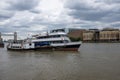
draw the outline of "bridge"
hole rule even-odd
[[[2,36],[14,36],[14,41],[18,40],[17,39],[17,32],[11,33],[1,33],[0,31],[0,42],[2,42],[3,38],[2,40]]]

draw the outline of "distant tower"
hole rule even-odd
[[[0,31],[0,42],[2,42],[2,39],[1,35],[2,35]]]
[[[0,40],[1,38],[1,31],[0,33]]]
[[[17,32],[14,32],[14,41],[17,41]]]

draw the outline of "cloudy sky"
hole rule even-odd
[[[120,28],[120,0],[0,0],[0,32],[4,33],[8,33],[16,31],[21,35],[23,35],[29,33],[36,33],[42,31],[44,31],[56,28],[67,28],[71,27],[78,28],[86,28],[84,29],[91,28],[98,28],[100,29],[105,27],[109,27]]]

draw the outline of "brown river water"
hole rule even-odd
[[[68,51],[53,51],[49,52],[45,51],[24,51],[20,52],[16,51],[8,51],[4,48],[0,48],[0,80],[120,80],[120,43],[83,43],[79,50],[80,50],[80,52]]]

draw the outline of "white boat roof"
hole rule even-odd
[[[66,33],[64,32],[54,32],[52,33],[39,34],[35,36],[37,37],[39,37],[42,36],[40,37],[45,36],[50,35],[48,36],[57,35],[66,35]]]
[[[52,33],[49,33],[49,35],[66,35],[66,33],[64,32],[56,32]]]

